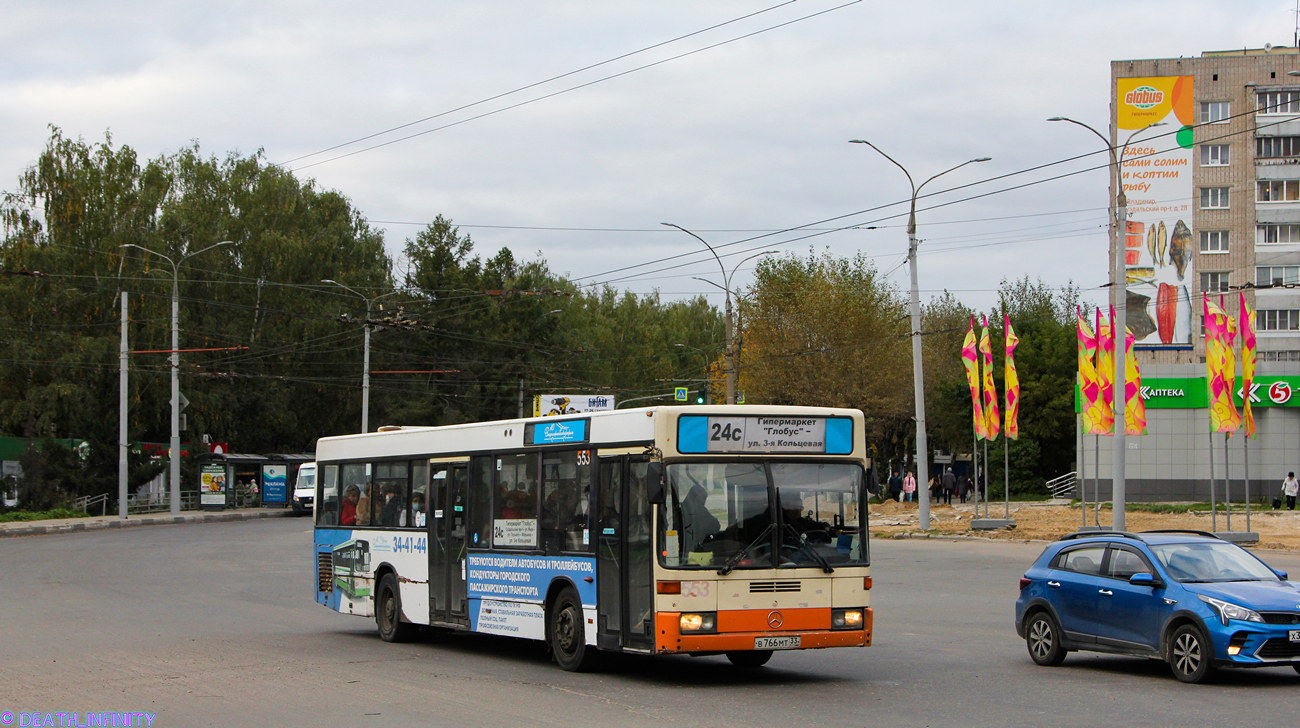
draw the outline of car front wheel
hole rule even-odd
[[[1177,680],[1187,683],[1201,683],[1207,681],[1214,673],[1212,644],[1196,625],[1187,624],[1178,628],[1171,637],[1168,654],[1168,661]]]
[[[1036,664],[1047,666],[1056,666],[1061,664],[1065,658],[1067,653],[1061,643],[1060,631],[1051,615],[1043,611],[1034,614],[1029,620],[1025,629],[1027,648],[1031,657]]]

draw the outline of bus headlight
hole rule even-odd
[[[716,613],[683,613],[680,617],[680,633],[712,633],[716,632]]]
[[[832,610],[831,623],[832,629],[842,630],[863,629],[864,625],[864,614],[862,609],[858,608],[852,609],[838,609]]]

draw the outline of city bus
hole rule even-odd
[[[318,442],[315,522],[316,602],[338,612],[373,618],[384,641],[406,641],[422,626],[543,640],[561,669],[589,670],[598,653],[724,655],[738,667],[761,667],[775,651],[871,645],[873,623],[865,482],[867,467],[862,413],[851,409],[748,405],[668,406],[434,427],[381,427],[379,432],[323,438]],[[346,586],[334,575],[341,566],[352,574]]]

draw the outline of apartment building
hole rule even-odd
[[[1113,61],[1111,65],[1111,138],[1118,147],[1128,141],[1122,175],[1131,223],[1111,236],[1111,259],[1118,270],[1119,248],[1123,248],[1122,294],[1130,329],[1136,336],[1148,415],[1148,435],[1126,438],[1126,483],[1129,500],[1207,500],[1213,491],[1221,501],[1226,484],[1236,502],[1244,498],[1248,466],[1252,496],[1270,498],[1287,471],[1300,472],[1300,234],[1300,50],[1267,46],[1262,48],[1203,52],[1199,57]],[[1241,291],[1255,309],[1259,352],[1256,385],[1249,393],[1259,429],[1256,440],[1210,434],[1206,404],[1202,304],[1206,296],[1237,317]],[[1110,498],[1111,438],[1080,435],[1077,455],[1091,497],[1095,477],[1103,500]]]

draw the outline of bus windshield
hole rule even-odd
[[[783,567],[818,567],[829,570],[841,565],[866,565],[866,543],[862,537],[859,504],[862,480],[862,467],[852,463],[699,461],[671,464],[666,467],[668,492],[659,534],[661,564],[673,568],[745,569]]]

